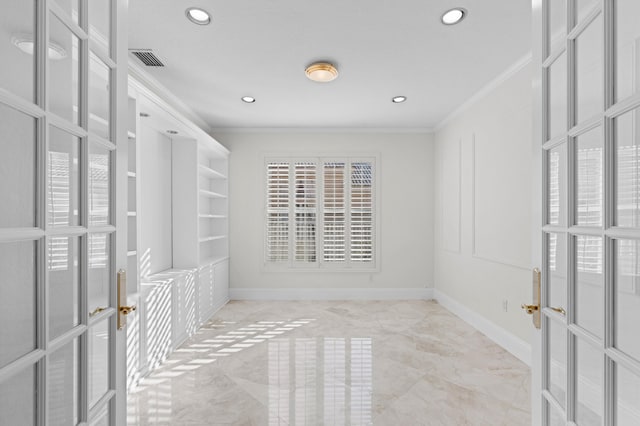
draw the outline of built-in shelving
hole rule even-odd
[[[207,190],[201,189],[200,192],[201,195],[212,198],[226,198],[226,195],[225,195],[215,192]]]
[[[227,179],[227,176],[218,171],[215,170],[208,167],[204,165],[200,164],[199,166],[199,170],[200,174],[208,178],[213,179]]]

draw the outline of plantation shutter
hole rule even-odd
[[[316,262],[316,229],[317,207],[316,168],[316,164],[311,162],[298,162],[294,164],[295,184],[295,234],[294,245],[295,261],[305,263]]]
[[[275,162],[271,162],[267,164],[267,171],[266,242],[266,258],[268,262],[288,262],[289,244],[289,163]]]
[[[345,190],[346,182],[345,178],[346,170],[345,162],[328,162],[323,165],[324,181],[323,230],[323,258],[325,262],[344,262],[346,258],[345,224],[346,218]]]
[[[373,258],[373,215],[372,166],[372,162],[352,162],[351,167],[350,222],[350,260],[353,262],[372,262]]]

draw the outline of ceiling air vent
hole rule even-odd
[[[165,66],[161,60],[155,55],[151,49],[130,49],[129,51],[134,55],[145,65],[149,67],[163,67]]]

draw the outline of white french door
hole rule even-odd
[[[121,21],[126,14],[126,2],[122,0],[0,0],[0,223],[0,425],[124,425],[124,332],[117,331],[116,266],[126,264],[126,251],[117,235],[126,235],[126,221],[120,221],[117,207],[122,198],[121,183],[122,153],[118,146],[122,137],[122,92],[126,103],[126,38]]]
[[[640,425],[640,0],[533,0],[534,33],[534,63],[538,70],[534,90],[539,113],[534,116],[534,141],[540,154],[533,154],[542,172],[542,239],[541,246],[542,292],[541,296],[542,330],[534,336],[534,424],[553,425]]]

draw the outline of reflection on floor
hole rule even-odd
[[[134,425],[369,425],[530,425],[530,373],[528,367],[433,301],[337,302],[231,302],[217,313],[207,325],[188,341],[160,368],[143,381],[129,396],[128,423]]]

